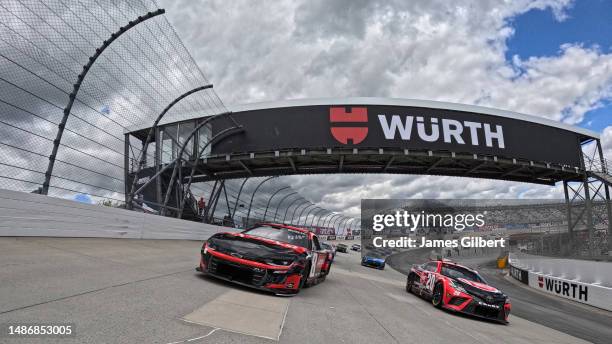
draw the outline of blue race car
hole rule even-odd
[[[365,256],[362,258],[361,265],[364,266],[376,268],[382,270],[384,270],[385,266],[385,259],[368,256]]]

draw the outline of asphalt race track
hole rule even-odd
[[[509,325],[496,324],[453,314],[433,308],[430,303],[404,291],[405,276],[389,267],[383,271],[360,267],[358,252],[338,253],[330,274],[324,283],[304,290],[296,297],[276,297],[204,277],[195,271],[201,243],[193,241],[159,240],[34,238],[0,238],[0,323],[74,323],[77,337],[49,339],[0,338],[3,343],[296,343],[578,343],[584,341],[528,319],[531,311],[520,310],[529,303],[514,295],[515,289],[508,291],[516,302],[517,316],[511,316]]]
[[[536,291],[507,276],[502,275],[495,267],[496,256],[485,257],[455,258],[452,259],[478,270],[489,283],[501,290],[510,297],[512,304],[512,315],[546,326],[594,343],[609,344],[612,337],[612,313]],[[429,254],[429,250],[416,250],[411,252],[405,252],[391,257],[389,264],[407,274],[412,264],[424,262]]]

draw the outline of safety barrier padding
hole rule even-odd
[[[590,305],[599,308],[612,311],[612,288],[598,283],[591,283],[568,277],[568,273],[561,273],[557,276],[541,271],[535,271],[531,266],[535,257],[528,257],[529,264],[525,264],[522,258],[517,258],[511,254],[509,261],[509,272],[512,277],[534,289],[563,298]],[[571,264],[579,265],[600,263],[567,259],[558,259],[543,257],[539,258],[543,260],[542,265],[551,268],[555,264],[560,264],[553,269],[558,272],[563,271],[564,267],[562,264],[566,264],[568,271],[574,271]],[[603,264],[611,264],[605,268],[612,268],[612,263],[602,263]],[[599,273],[605,273],[605,271],[600,270]],[[587,279],[592,277],[587,274]]]

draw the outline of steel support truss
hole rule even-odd
[[[611,176],[609,166],[604,157],[600,141],[594,141],[595,149],[589,154],[582,152],[584,174],[581,180],[563,180],[564,191],[567,208],[568,236],[569,245],[568,252],[559,252],[564,255],[587,255],[593,257],[607,253],[612,255],[612,225],[610,221],[612,217],[612,205],[610,199]],[[562,247],[561,236],[559,234],[559,246]],[[607,240],[606,248],[601,246]]]
[[[143,143],[143,147],[151,139],[150,135],[154,130],[156,138],[156,147],[154,172],[151,177],[147,177],[144,183],[136,187],[138,173],[142,171],[143,160],[141,156],[131,174],[134,179],[132,184],[126,184],[126,199],[129,199],[134,207],[143,208],[143,201],[140,196],[149,185],[156,182],[158,195],[156,203],[148,199],[147,202],[159,207],[161,215],[165,216],[168,210],[173,210],[173,216],[182,217],[188,199],[191,199],[191,207],[194,207],[195,200],[190,189],[191,185],[194,181],[193,175],[202,168],[201,157],[210,145],[228,136],[242,132],[242,126],[231,117],[231,112],[225,112],[208,117],[201,122],[185,137],[185,141],[179,147],[177,156],[171,161],[165,164],[161,164],[161,149],[159,149],[161,140],[159,127],[149,131],[147,138]],[[193,145],[196,135],[202,127],[213,120],[224,116],[234,125],[215,134],[200,148],[196,149],[194,157],[187,158],[184,154],[188,146]],[[227,193],[222,180],[217,192],[212,194],[205,214],[199,214],[206,222],[211,221],[221,190]],[[211,86],[203,86],[188,92],[180,96],[177,101],[197,91],[209,88]],[[126,180],[129,181],[130,172],[129,159],[125,158]],[[126,134],[125,151],[127,157],[130,144],[128,134]],[[175,200],[176,206],[169,206],[171,197]],[[165,195],[162,191],[162,183],[166,184]],[[162,178],[168,178],[167,183]],[[198,214],[198,209],[193,210]]]

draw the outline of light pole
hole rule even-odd
[[[284,190],[290,188],[290,186],[286,186],[286,187],[281,188],[274,192],[269,199],[266,206],[263,218],[264,223],[265,222],[268,208],[269,208],[270,203],[275,195],[279,193],[279,192]]]
[[[278,211],[280,207],[285,200],[291,196],[298,194],[297,192],[293,192],[293,193],[288,194],[281,199],[278,204],[275,212],[273,221],[276,222],[276,218],[277,218]]]
[[[286,209],[285,213],[283,217],[282,223],[285,223],[286,218],[289,210],[291,206],[301,199],[302,199],[301,196],[300,198],[296,198],[296,199],[292,201]],[[297,206],[296,207],[297,209]]]
[[[246,223],[247,227],[249,222],[251,209],[252,205],[255,195],[258,190],[265,182],[274,178],[276,178],[276,176],[272,176],[265,179],[261,182],[258,184],[253,193],[251,198],[247,214]]]

